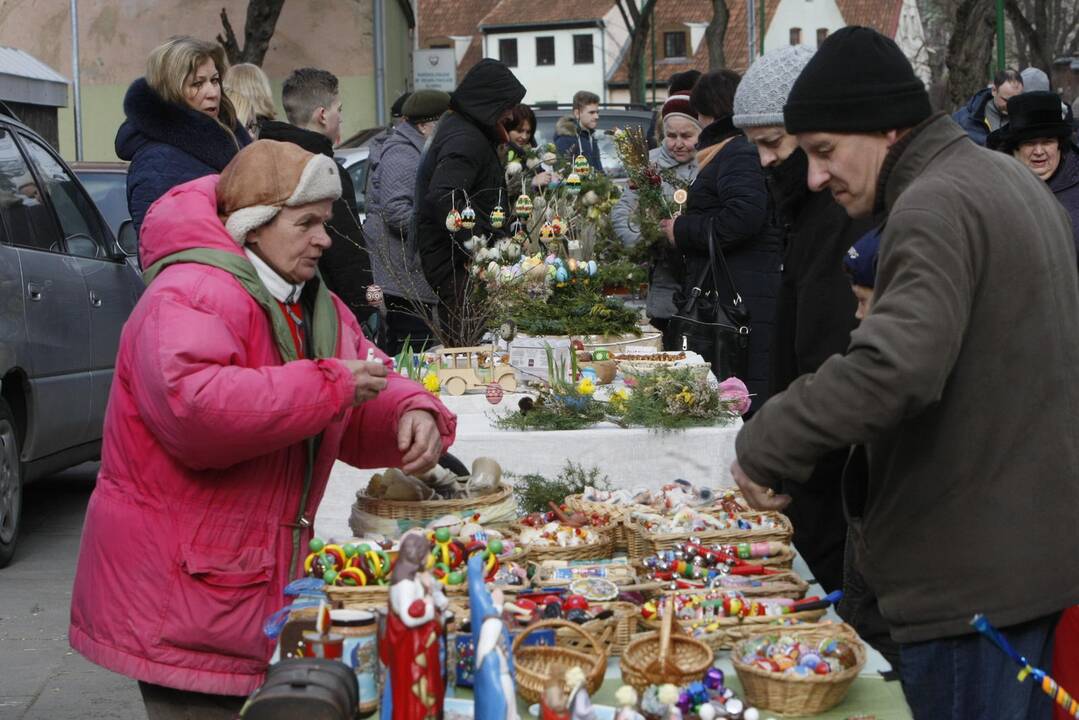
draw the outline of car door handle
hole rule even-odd
[[[31,301],[38,302],[42,300],[44,291],[43,285],[36,282],[31,282],[27,283],[28,295]]]
[[[103,302],[99,295],[94,291],[90,289],[89,294],[90,303],[93,307],[98,308],[102,306]]]

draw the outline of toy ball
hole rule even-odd
[[[521,194],[515,202],[515,213],[523,219],[528,219],[533,210],[533,203],[530,197],[525,194]]]
[[[500,205],[497,206],[491,211],[490,218],[492,228],[497,229],[502,228],[505,222],[506,216],[504,209]]]
[[[571,172],[566,178],[565,183],[567,190],[572,193],[580,192],[581,182],[581,178],[579,174],[575,172]]]
[[[589,161],[583,154],[578,154],[573,161],[573,170],[582,177],[590,174],[591,168]]]
[[[311,539],[308,544],[309,550],[314,553],[318,553],[322,551],[325,546],[325,542],[321,539],[316,537]]]
[[[460,212],[453,208],[447,215],[445,225],[448,231],[455,232],[463,228],[462,216]]]
[[[366,300],[369,305],[378,305],[382,303],[384,299],[384,293],[380,286],[373,284],[367,287],[365,296]]]
[[[460,215],[461,225],[464,229],[472,229],[476,223],[476,214],[474,210],[471,206],[466,206]]]
[[[499,555],[503,552],[504,548],[503,544],[501,540],[497,538],[494,538],[489,541],[488,546],[488,550],[497,555]]]
[[[450,585],[460,585],[464,583],[465,579],[465,574],[459,571],[452,571],[447,577],[447,583]]]
[[[486,387],[486,398],[489,403],[493,405],[497,405],[502,401],[504,394],[503,390],[497,383],[493,382]]]

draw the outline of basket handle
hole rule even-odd
[[[594,636],[580,628],[576,623],[572,623],[561,619],[548,619],[529,625],[524,631],[517,635],[512,646],[512,653],[516,655],[520,646],[525,638],[535,631],[541,629],[550,628],[556,630],[563,628],[568,628],[582,637],[591,644],[597,657],[604,652],[602,646],[600,646]]]

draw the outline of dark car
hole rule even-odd
[[[110,162],[80,161],[70,165],[108,224],[115,237],[119,237],[121,227],[125,221],[130,220],[126,188],[128,163],[120,161]]]
[[[599,148],[604,169],[609,178],[616,179],[625,178],[626,174],[616,153],[613,136],[609,133],[616,128],[626,128],[637,125],[646,133],[653,119],[653,112],[642,106],[601,106],[599,121],[595,135]],[[555,127],[559,119],[572,114],[572,108],[568,105],[538,105],[533,108],[537,121],[535,136],[538,145],[554,142]]]
[[[23,484],[99,456],[104,418],[121,330],[143,289],[143,283],[85,188],[56,152],[34,131],[0,110],[0,568],[12,560],[18,538]]]

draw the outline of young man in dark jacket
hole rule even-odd
[[[554,141],[557,153],[573,161],[579,154],[585,157],[594,172],[604,173],[599,147],[595,135],[599,119],[599,96],[589,91],[576,92],[573,98],[572,115],[560,118],[556,124]]]
[[[433,137],[422,155],[416,180],[415,225],[412,235],[417,239],[424,275],[439,298],[439,313],[445,342],[456,344],[473,344],[477,330],[465,306],[469,282],[468,269],[472,255],[465,244],[473,236],[484,236],[488,244],[508,232],[508,223],[497,229],[491,224],[491,211],[500,204],[509,217],[516,197],[509,195],[497,150],[500,143],[508,142],[505,129],[498,120],[523,99],[526,91],[504,64],[492,59],[484,59],[472,68],[451,95],[450,110],[443,116]],[[470,206],[475,213],[475,225],[472,229],[448,230],[446,223],[450,210],[461,211]]]
[[[371,265],[355,202],[355,190],[348,172],[338,166],[342,189],[341,197],[333,203],[333,215],[327,227],[332,243],[319,261],[319,270],[326,285],[348,305],[367,334],[373,338],[377,333],[377,306],[370,304],[366,293],[372,282]],[[338,78],[324,69],[304,68],[295,71],[284,81],[282,99],[288,122],[268,121],[261,125],[259,138],[293,143],[308,151],[333,158],[333,146],[340,138],[342,105],[338,96]]]
[[[833,356],[769,401],[740,431],[732,472],[750,505],[779,510],[789,498],[777,494],[783,479],[804,480],[828,450],[864,443],[868,472],[860,480],[844,477],[844,499],[858,563],[900,648],[904,692],[916,718],[1048,718],[1052,705],[1035,685],[1016,684],[1014,662],[971,630],[971,616],[983,612],[1034,666],[1049,666],[1052,631],[1062,609],[1079,602],[1079,526],[1073,515],[1079,503],[1079,438],[1073,429],[1079,401],[1079,289],[1074,272],[1076,257],[1066,213],[1036,177],[1012,159],[979,149],[948,116],[933,115],[925,88],[896,44],[870,28],[847,27],[828,37],[796,81],[784,110],[785,125],[809,156],[809,188],[827,188],[852,217],[885,212],[873,304],[843,356]]]
[[[996,74],[990,87],[984,88],[971,97],[967,104],[954,113],[953,118],[968,134],[973,141],[985,147],[988,134],[999,129],[1007,120],[1007,103],[1008,99],[1024,92],[1023,78],[1019,72],[1009,68]]]

